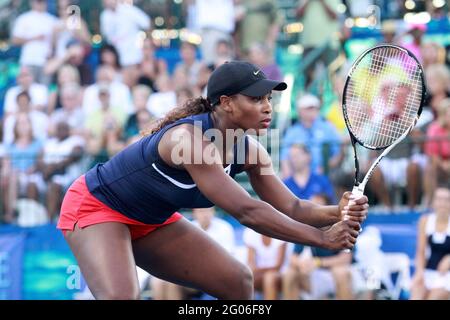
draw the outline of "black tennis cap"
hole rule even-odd
[[[224,95],[229,96],[240,93],[247,96],[254,97],[264,96],[273,90],[281,91],[287,89],[287,84],[283,82],[271,80],[267,79],[266,75],[257,67],[250,63],[241,61],[231,61],[223,64],[216,69],[210,76],[207,87],[207,97],[213,106],[220,102],[220,96]]]

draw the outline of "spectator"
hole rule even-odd
[[[433,207],[434,211],[430,214],[422,216],[419,222],[418,231],[418,239],[416,257],[415,273],[412,281],[410,298],[414,300],[418,299],[437,300],[448,300],[450,297],[450,224],[449,220],[450,216],[450,190],[448,186],[437,188],[433,198]]]
[[[314,196],[320,194],[325,194],[331,203],[336,203],[336,199],[333,187],[326,176],[314,173],[311,172],[311,155],[308,148],[304,145],[292,144],[289,150],[289,156],[288,160],[292,171],[292,176],[284,180],[285,185],[300,199],[309,199]]]
[[[310,0],[303,0],[300,4],[296,12],[297,16],[303,24],[304,27],[302,32],[301,43],[304,48],[303,55],[306,58],[312,51],[325,45],[329,46],[318,58],[323,64],[327,65],[337,56],[337,50],[339,46],[339,42],[336,36],[339,31],[339,26],[337,10],[339,0],[320,0],[316,1]],[[305,87],[308,88],[314,78],[313,74],[316,63],[311,63],[305,71],[306,75]]]
[[[353,299],[352,286],[352,278],[351,265],[352,257],[351,253],[343,251],[332,251],[320,248],[308,247],[301,245],[296,245],[288,267],[286,271],[283,275],[283,298],[289,300],[296,300],[301,297],[305,298],[307,296],[314,299],[320,299],[334,293],[337,299]],[[316,194],[310,201],[324,205],[330,204],[326,195]]]
[[[257,233],[251,229],[245,229],[243,236],[248,252],[247,263],[252,271],[253,273],[254,285],[254,289],[263,293],[264,300],[276,300],[281,290],[281,273],[287,257],[287,243],[283,241],[276,239]]]
[[[277,13],[276,1],[272,0],[262,0],[258,1],[246,0],[238,0],[239,4],[236,9],[237,13],[237,27],[236,33],[238,48],[240,52],[240,56],[246,56],[249,52],[251,46],[255,43],[265,43],[268,49],[269,53],[274,49],[279,30],[279,23]],[[269,75],[266,73],[269,79]]]
[[[429,66],[435,64],[444,64],[445,62],[445,48],[443,47],[439,44],[435,42],[425,42],[421,47],[422,62],[422,66],[426,72]]]
[[[107,161],[109,157],[120,151],[124,146],[124,142],[121,140],[123,127],[127,116],[123,109],[112,104],[111,89],[107,84],[99,84],[98,90],[99,98],[101,102],[101,107],[87,116],[85,124],[87,146],[86,150],[93,158],[92,162],[94,163]]]
[[[100,48],[99,55],[99,61],[100,65],[107,65],[113,68],[115,72],[116,76],[115,80],[119,82],[122,81],[122,77],[120,73],[121,71],[121,66],[120,61],[119,54],[116,48],[113,46],[109,44],[105,44]]]
[[[101,108],[101,102],[99,98],[99,89],[100,85],[109,87],[111,96],[111,101],[116,107],[121,109],[123,113],[129,114],[133,112],[133,108],[131,104],[131,94],[129,88],[121,82],[117,81],[117,75],[114,69],[111,66],[103,65],[98,67],[96,75],[96,83],[87,87],[84,92],[82,105],[83,111],[86,116],[89,116],[91,112],[94,112]]]
[[[204,64],[196,58],[196,47],[194,44],[187,42],[182,42],[180,49],[180,53],[182,61],[177,64],[174,71],[174,80],[177,84],[178,87],[189,86],[196,86],[198,79],[199,74]]]
[[[14,45],[22,46],[20,61],[20,66],[27,66],[35,79],[38,83],[46,85],[50,84],[50,79],[44,73],[44,66],[47,60],[51,55],[51,41],[54,29],[58,20],[52,15],[47,12],[47,0],[30,0],[31,10],[20,15],[16,21],[12,33],[12,41]]]
[[[142,138],[142,134],[141,133],[148,129],[151,125],[151,124],[154,120],[154,118],[150,112],[146,109],[142,109],[136,112],[137,132],[135,135],[131,136],[126,139],[126,145],[129,145],[137,141]]]
[[[142,39],[140,34],[141,30],[148,31],[151,26],[151,21],[145,12],[133,5],[122,1],[114,0],[103,0],[104,9],[100,16],[100,28],[102,34],[108,42],[115,46],[119,54],[121,64],[123,68],[123,79],[130,79],[126,83],[130,89],[136,83],[139,71],[137,67],[142,61]]]
[[[86,23],[82,18],[79,12],[75,11],[72,5],[73,0],[58,0],[58,10],[59,18],[53,29],[53,36],[54,56],[61,58],[65,56],[69,44],[75,41],[80,43],[84,48],[89,49],[91,44],[91,36]]]
[[[60,89],[66,85],[66,84],[70,85],[74,85],[81,86],[81,82],[80,75],[79,71],[73,66],[68,64],[65,64],[58,69],[56,79],[56,83],[53,87],[50,93],[49,97],[49,101],[47,110],[50,116],[54,111],[54,110],[62,108],[61,102]],[[81,89],[79,98],[81,99],[83,95],[83,88],[79,88]]]
[[[92,83],[92,72],[90,67],[85,61],[88,51],[86,47],[82,43],[77,40],[72,40],[74,41],[69,42],[63,56],[56,56],[48,60],[47,65],[46,63],[44,71],[48,76],[53,76],[62,65],[67,64],[71,65],[77,69],[80,75],[80,80],[82,85],[87,85]]]
[[[147,86],[143,85],[138,85],[133,88],[132,92],[132,96],[134,109],[134,113],[128,116],[128,118],[124,127],[124,135],[125,141],[139,133],[139,128],[137,116],[138,112],[142,110],[146,110],[148,111],[146,106],[149,98],[151,94],[151,90]],[[151,119],[151,115],[149,112],[150,117]]]
[[[168,68],[167,64],[164,59],[160,59],[155,56],[155,50],[153,42],[151,38],[144,39],[143,48],[143,58],[139,69],[140,73],[138,83],[146,85],[150,87],[154,91],[158,91],[155,84],[157,78],[161,75],[168,73]]]
[[[232,41],[231,35],[234,31],[235,23],[234,0],[196,0],[196,18],[202,40],[201,45],[202,59],[206,65],[214,63],[216,56],[216,46],[218,41],[223,40]]]
[[[248,57],[249,61],[261,69],[267,77],[269,79],[281,81],[283,78],[282,73],[278,65],[276,64],[271,55],[270,49],[267,45],[260,43],[254,43],[249,47],[248,52]]]
[[[4,135],[3,139],[5,144],[9,144],[13,142],[14,138],[14,129],[17,118],[18,113],[22,113],[24,113],[28,115],[32,123],[33,135],[35,137],[39,140],[43,141],[47,138],[48,121],[49,123],[48,117],[46,114],[38,110],[32,109],[31,102],[31,98],[27,91],[23,91],[17,95],[16,100],[18,107],[18,112],[7,116],[4,121]]]
[[[6,116],[16,112],[18,110],[17,103],[17,96],[20,92],[27,91],[30,96],[33,109],[37,109],[42,111],[47,109],[48,99],[48,90],[44,85],[40,84],[34,82],[32,72],[30,68],[22,65],[16,78],[17,86],[12,87],[7,90],[5,97],[4,111]]]
[[[48,140],[44,143],[43,149],[38,159],[37,168],[40,174],[37,180],[38,187],[46,193],[46,204],[50,221],[59,215],[59,211],[63,195],[63,193],[70,185],[81,173],[83,169],[80,162],[84,151],[84,140],[79,136],[71,136],[69,124],[63,121],[56,124],[56,133],[55,137]]]
[[[164,116],[169,111],[176,107],[177,102],[176,97],[176,93],[174,89],[169,75],[162,74],[157,80],[156,85],[158,91],[152,94],[149,99],[147,103],[147,108],[156,118],[160,118]]]
[[[192,223],[203,230],[213,239],[229,253],[234,254],[235,252],[235,236],[233,227],[229,223],[222,219],[215,216],[215,207],[203,208],[193,209],[193,219]],[[153,299],[158,300],[177,300],[186,299],[197,296],[202,293],[197,290],[176,285],[159,279],[154,277],[152,280],[152,286],[154,294]]]
[[[412,37],[412,41],[404,42],[402,44],[403,48],[404,47],[413,53],[421,63],[422,61],[422,55],[421,50],[422,52],[423,35],[425,34],[426,30],[426,25],[424,24],[412,24],[409,28],[408,33],[406,33]]]
[[[386,20],[382,22],[381,27],[381,31],[383,38],[380,44],[390,44],[395,45],[397,41],[396,37],[396,33],[397,27],[395,20]]]
[[[420,180],[423,164],[415,157],[413,157],[413,142],[410,135],[408,136],[388,154],[386,155],[375,170],[369,184],[372,191],[373,190],[383,205],[392,208],[393,204],[393,199],[389,196],[393,194],[392,189],[398,187],[406,190],[408,205],[412,210],[418,204],[418,200],[420,189]],[[377,154],[372,154],[374,161]]]
[[[56,131],[56,124],[66,120],[69,125],[70,129],[70,135],[75,135],[84,136],[84,123],[85,121],[83,112],[81,108],[81,97],[82,89],[78,84],[74,83],[70,84],[70,83],[64,85],[61,89],[61,100],[62,108],[58,109],[50,115],[50,119],[49,128],[48,130],[50,135],[54,135]]]
[[[441,101],[447,98],[450,98],[450,73],[448,69],[445,65],[441,64],[436,64],[428,66],[425,74],[426,78],[427,90],[427,96],[424,104],[430,108],[435,118],[437,118],[437,110],[439,105]]]
[[[440,102],[438,113],[438,119],[431,124],[430,125],[427,132],[427,142],[425,145],[425,152],[429,159],[427,163],[424,183],[425,191],[425,204],[429,205],[433,196],[434,191],[437,185],[441,183],[448,183],[450,176],[450,104],[450,99],[448,98]]]
[[[339,135],[334,127],[328,121],[324,120],[320,117],[320,100],[314,95],[307,94],[301,97],[297,100],[297,109],[299,122],[288,128],[283,138],[281,153],[282,178],[286,178],[292,174],[287,159],[290,146],[295,143],[307,145],[311,152],[311,169],[313,173],[325,173],[328,166],[335,167],[337,162],[340,158],[339,153],[340,144]],[[328,157],[324,157],[324,152],[328,152]]]
[[[24,194],[27,198],[37,200],[38,198],[38,191],[37,186],[33,181],[33,174],[35,174],[38,155],[42,147],[42,143],[33,137],[33,130],[32,123],[27,113],[19,112],[13,125],[14,134],[13,141],[5,146],[5,157],[3,158],[1,180],[2,195],[5,209],[4,221],[8,223],[13,222],[15,218],[14,213],[17,199]]]

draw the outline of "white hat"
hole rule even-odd
[[[297,100],[297,108],[300,109],[312,107],[315,107],[320,108],[320,100],[315,96],[311,94],[306,94],[302,96]]]

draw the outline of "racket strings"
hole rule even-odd
[[[365,55],[352,70],[345,94],[346,98],[346,111],[350,129],[357,139],[367,145],[376,148],[386,147],[391,144],[413,125],[420,106],[422,93],[422,83],[421,70],[416,61],[403,51],[392,47],[379,47]]]

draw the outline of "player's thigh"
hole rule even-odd
[[[77,260],[81,271],[89,287],[95,298],[100,299],[137,299],[139,296],[139,288],[136,270],[131,244],[131,239],[129,230],[127,226],[121,223],[113,222],[107,222],[89,226],[82,229],[76,226],[73,232],[68,230],[65,237]]]
[[[151,273],[159,278],[179,284],[200,289],[210,294],[220,297],[227,296],[224,288],[244,290],[248,290],[248,285],[252,283],[251,271],[247,267],[231,256],[228,252],[212,239],[202,230],[195,226],[185,219],[178,221],[160,228],[139,239],[133,241],[133,249],[137,265]]]

